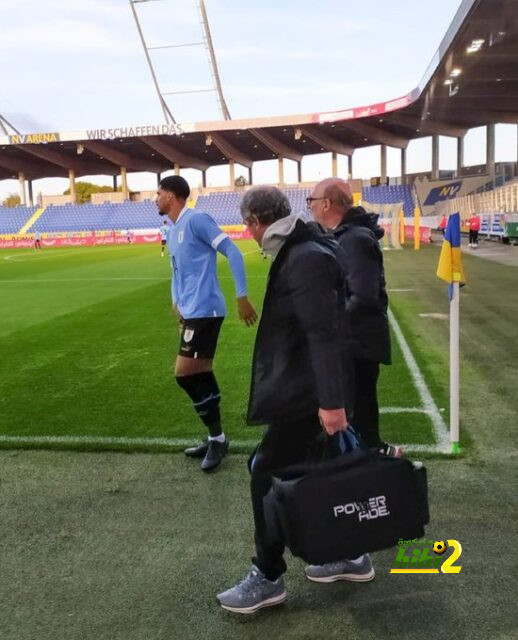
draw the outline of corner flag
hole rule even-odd
[[[465,282],[461,261],[460,213],[454,213],[449,216],[439,259],[437,271],[437,276],[450,284],[448,288],[450,305],[450,433],[451,451],[455,454],[460,452],[459,443],[460,439],[459,428],[459,384],[460,380],[459,347],[460,324],[459,311],[459,286]]]
[[[461,261],[461,254],[460,213],[454,213],[449,216],[439,259],[437,270],[437,276],[450,284],[456,283],[463,284],[465,279]],[[450,301],[451,299],[451,286],[450,288]]]

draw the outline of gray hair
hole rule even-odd
[[[241,215],[245,221],[254,214],[262,224],[269,225],[277,220],[291,215],[291,206],[287,197],[281,190],[273,186],[256,186],[248,190],[245,194],[240,204]]]

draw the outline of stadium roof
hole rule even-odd
[[[249,167],[256,161],[282,157],[300,161],[304,155],[328,152],[350,155],[357,148],[383,144],[404,149],[410,140],[431,135],[463,136],[468,129],[490,123],[518,123],[518,21],[516,17],[516,0],[463,0],[459,9],[418,87],[405,96],[377,104],[323,113],[181,124],[125,126],[74,132],[54,132],[6,136],[0,137],[0,179],[13,178],[21,171],[28,179],[68,176],[68,170],[73,169],[76,175],[118,175],[122,165],[130,172],[145,171],[160,173],[171,169],[173,165],[204,170],[211,166],[226,164],[230,160]]]

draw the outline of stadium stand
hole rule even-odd
[[[227,192],[219,192],[200,196],[197,201],[196,206],[197,210],[204,211],[210,214],[220,226],[242,224],[242,221],[239,209],[239,204],[243,196],[242,192],[229,191]],[[309,194],[310,190],[306,188],[289,188],[284,190],[289,200],[294,213],[305,214],[307,209],[305,199]]]
[[[78,231],[94,231],[157,228],[161,224],[154,201],[133,202],[127,201],[120,204],[106,203],[99,205],[88,204],[78,205],[69,204],[61,206],[49,205],[43,214],[29,230],[30,234],[36,231],[47,233]]]
[[[292,189],[286,189],[285,192],[290,202],[293,213],[296,213],[305,215],[309,213],[306,203],[306,197],[310,196],[311,189],[300,189],[294,188]]]
[[[106,202],[100,205],[87,204],[79,205],[68,204],[59,206],[49,205],[38,220],[28,230],[29,234],[38,231],[44,233],[77,232],[136,229],[155,229],[161,225],[155,204],[151,199],[138,202],[110,203]],[[242,224],[239,207],[243,193],[236,191],[226,191],[199,196],[196,205],[197,210],[209,213],[220,226]],[[305,213],[307,209],[305,199],[309,194],[309,189],[292,188],[284,190],[295,213]],[[27,208],[27,212],[13,222],[8,231],[0,231],[4,233],[16,233],[33,212]],[[6,210],[10,212],[19,211],[19,208]]]
[[[0,207],[0,234],[16,234],[30,218],[34,213],[38,207],[19,206],[14,208]]]
[[[197,210],[209,213],[219,225],[229,225],[242,224],[239,208],[239,204],[243,195],[241,192],[235,192],[230,191],[226,192],[220,192],[199,196],[195,207]]]
[[[408,185],[400,185],[396,186],[363,187],[362,192],[362,201],[377,204],[390,204],[402,202],[405,217],[413,216],[414,210],[414,201],[411,187]]]

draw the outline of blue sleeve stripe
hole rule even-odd
[[[214,250],[218,250],[217,249],[219,245],[227,236],[226,234],[222,232],[212,241],[211,245]]]

